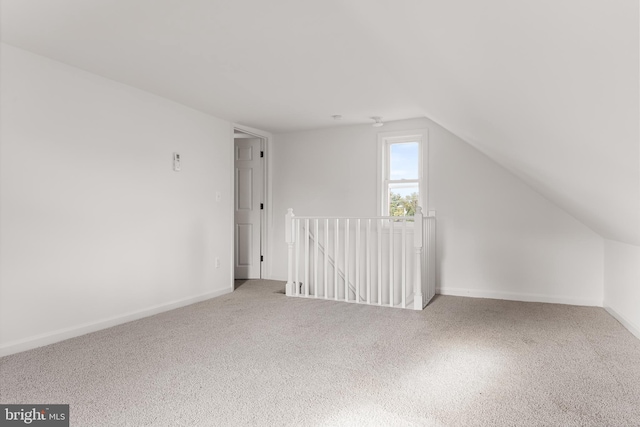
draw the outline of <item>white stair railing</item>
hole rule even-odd
[[[435,293],[435,214],[423,217],[422,210],[419,206],[414,217],[296,217],[290,208],[286,215],[285,239],[288,246],[288,277],[286,291],[287,296],[308,297],[422,310]]]
[[[324,273],[322,277],[326,277],[329,267],[337,270],[338,276],[343,282],[347,280],[344,270],[340,269],[336,261],[327,251],[320,239],[320,237],[316,237],[318,234],[318,225],[316,222],[316,229],[314,234],[313,230],[309,232],[309,237],[311,246],[315,246],[315,259],[319,259],[318,255],[321,253],[325,258],[321,259],[324,269],[320,274]],[[356,295],[357,290],[352,281],[348,280],[348,291]],[[328,231],[328,226],[326,223],[324,228],[325,234],[324,241],[328,241],[328,237],[325,236]],[[317,280],[317,272],[315,272],[314,279]],[[323,281],[328,283],[328,280]],[[304,225],[303,227],[303,234],[304,232]],[[327,290],[323,293],[326,294]]]

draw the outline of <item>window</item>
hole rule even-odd
[[[413,216],[417,206],[425,207],[423,203],[425,199],[423,179],[423,151],[427,138],[427,130],[386,133],[378,134],[379,166],[379,204],[382,216]]]

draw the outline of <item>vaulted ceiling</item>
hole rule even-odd
[[[640,161],[639,6],[637,0],[379,0],[268,1],[250,0],[1,0],[1,35],[4,42],[156,94],[222,118],[277,133],[337,125],[329,116],[342,114],[341,124],[370,123],[373,115],[388,120],[428,116],[490,156],[603,237],[640,245]]]

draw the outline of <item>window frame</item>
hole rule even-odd
[[[379,133],[377,137],[378,141],[378,185],[377,208],[379,216],[390,216],[389,207],[389,185],[395,183],[401,183],[405,182],[412,183],[417,182],[418,186],[418,205],[422,207],[424,213],[428,210],[425,201],[429,200],[426,196],[427,184],[427,174],[424,169],[424,165],[428,163],[428,129],[417,129],[413,130],[392,132],[385,132]],[[405,180],[390,180],[390,163],[391,145],[410,142],[418,142],[418,179]],[[411,221],[406,225],[412,225]]]

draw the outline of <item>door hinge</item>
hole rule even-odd
[[[264,151],[261,151],[260,153],[260,157],[263,158],[264,156]]]
[[[263,210],[264,209],[264,205],[262,202],[260,205],[260,209]]]
[[[264,257],[262,254],[260,257],[260,261],[263,262],[264,261]]]

